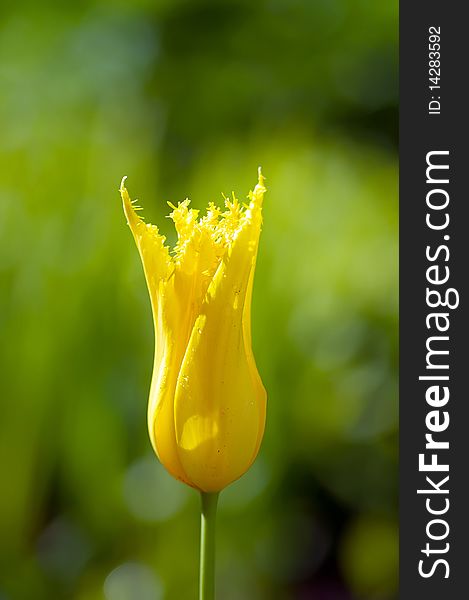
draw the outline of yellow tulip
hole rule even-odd
[[[169,217],[174,221],[178,237],[174,250],[170,251],[156,226],[145,223],[137,213],[139,209],[130,198],[123,181],[120,188],[125,214],[140,254],[151,300],[155,332],[155,355],[148,409],[148,425],[151,442],[160,461],[174,477],[203,492],[217,492],[244,474],[256,458],[263,435],[266,411],[266,393],[257,370],[251,346],[251,302],[254,272],[262,219],[262,203],[265,190],[264,179],[259,169],[259,180],[246,205],[241,205],[235,197],[225,200],[224,212],[210,203],[205,216],[198,218],[199,211],[190,208],[188,199],[174,207]]]

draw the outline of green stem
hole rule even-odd
[[[201,529],[200,552],[200,569],[199,592],[199,600],[214,600],[215,596],[215,531],[217,504],[219,493],[209,493],[201,492],[201,499],[202,503],[201,512]]]

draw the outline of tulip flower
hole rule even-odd
[[[251,301],[255,266],[262,221],[262,203],[265,190],[263,177],[259,169],[259,182],[248,196],[249,202],[244,206],[234,197],[225,200],[225,211],[210,203],[204,216],[199,219],[199,211],[189,208],[189,199],[172,207],[171,215],[177,234],[177,243],[171,252],[157,226],[145,223],[138,213],[140,209],[130,198],[123,180],[120,188],[125,214],[140,254],[151,301],[155,334],[154,364],[148,407],[148,425],[151,442],[160,461],[174,477],[200,491],[202,495],[202,559],[201,598],[213,598],[213,582],[203,582],[214,578],[203,571],[213,569],[213,528],[210,524],[214,517],[218,492],[244,474],[256,458],[263,435],[266,411],[266,393],[257,370],[251,346]]]

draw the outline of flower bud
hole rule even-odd
[[[249,204],[242,206],[235,197],[226,200],[223,212],[213,204],[209,205],[205,216],[199,218],[199,211],[190,208],[188,199],[174,207],[170,215],[175,225],[178,237],[174,250],[170,252],[156,226],[146,223],[136,212],[140,209],[130,199],[123,180],[120,189],[126,217],[140,253],[151,301],[155,331],[155,355],[148,409],[148,428],[153,447],[161,462],[174,477],[204,492],[217,492],[244,474],[256,458],[263,435],[266,411],[266,393],[257,370],[251,346],[251,300],[256,259],[262,220],[262,203],[265,190],[264,179],[259,170],[259,182],[249,196]]]

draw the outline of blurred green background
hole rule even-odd
[[[158,224],[173,242],[166,202],[190,198],[197,209],[235,190],[241,199],[256,183],[258,165],[262,165],[268,189],[253,305],[253,342],[258,365],[269,395],[267,428],[261,452],[251,471],[221,495],[218,532],[218,597],[223,600],[385,600],[397,597],[397,5],[392,0],[101,0],[66,3],[32,1],[2,4],[0,26],[0,146],[1,168],[0,191],[0,398],[0,600],[189,600],[197,597],[198,494],[170,478],[152,455],[146,429],[146,410],[153,351],[151,311],[138,254],[124,219],[117,190],[122,176],[128,175],[128,189],[144,206],[147,219]]]

